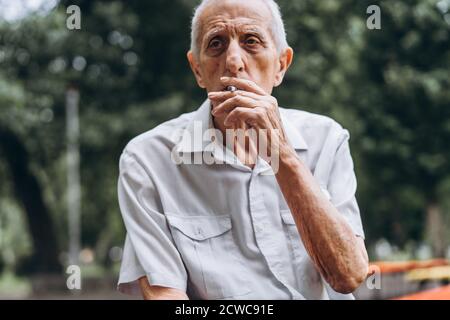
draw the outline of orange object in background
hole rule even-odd
[[[442,287],[424,291],[417,293],[400,297],[392,299],[393,300],[450,300],[450,285],[449,285]]]
[[[370,266],[371,270],[378,268],[381,273],[387,273],[404,272],[420,268],[429,268],[439,266],[445,266],[450,265],[449,261],[445,259],[431,259],[433,260],[418,261],[420,260],[412,261],[402,261],[398,262],[386,261],[380,261],[372,262]]]

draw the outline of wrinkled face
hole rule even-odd
[[[214,1],[205,8],[200,17],[199,52],[199,56],[195,57],[190,51],[188,57],[200,88],[205,88],[207,92],[224,90],[224,86],[219,79],[224,76],[252,80],[269,94],[272,92],[273,87],[280,84],[286,68],[281,61],[269,28],[272,18],[269,8],[261,0],[248,0],[244,1],[234,0]]]

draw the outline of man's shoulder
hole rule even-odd
[[[319,114],[297,109],[287,108],[283,108],[279,107],[281,115],[289,121],[295,127],[299,130],[304,130],[306,129],[316,131],[328,131],[333,130],[342,131],[346,131],[341,124],[332,118],[324,115]]]
[[[125,153],[136,155],[139,155],[144,152],[151,150],[154,152],[160,152],[164,150],[170,151],[171,148],[177,143],[178,133],[187,127],[195,111],[187,113],[184,113],[177,117],[164,122],[153,128],[135,137],[128,142],[123,151]]]
[[[319,152],[324,150],[324,148],[338,148],[342,143],[350,138],[350,132],[335,120],[327,116],[301,110],[293,109],[280,108],[280,115],[289,123],[291,130],[295,130],[305,142],[311,152]]]

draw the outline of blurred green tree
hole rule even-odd
[[[435,256],[444,257],[449,244],[445,219],[442,210],[442,203],[448,195],[441,195],[443,184],[450,176],[450,151],[449,147],[450,135],[450,44],[449,40],[450,30],[449,1],[415,1],[381,1],[380,6],[383,13],[382,32],[365,32],[365,38],[360,55],[361,76],[366,80],[364,86],[357,86],[360,96],[367,95],[363,103],[358,103],[356,107],[359,117],[365,119],[364,142],[361,146],[367,170],[371,177],[370,194],[374,196],[378,204],[387,204],[382,210],[384,219],[402,229],[403,235],[401,241],[409,237],[408,223],[416,221],[412,216],[414,211],[421,211],[420,226],[426,226],[425,230],[420,230],[420,237],[424,231],[433,249]],[[378,207],[373,212],[374,219],[380,212]]]
[[[448,194],[442,194],[443,184],[449,179],[450,167],[448,150],[450,114],[449,75],[450,52],[449,43],[450,17],[448,1],[429,0],[425,1],[405,1],[300,1],[296,2],[280,1],[284,9],[288,30],[289,40],[299,56],[288,76],[287,81],[278,92],[283,101],[288,101],[291,105],[332,116],[349,129],[352,135],[351,144],[360,185],[358,195],[369,243],[383,237],[401,246],[406,244],[409,240],[422,241],[425,230],[437,256],[444,256],[448,241],[446,234],[448,227],[440,209],[442,202],[448,198]],[[375,3],[381,7],[381,30],[369,30],[366,26],[366,7]]]

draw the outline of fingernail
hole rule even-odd
[[[221,80],[225,81],[230,79],[228,78],[230,77],[221,77]]]

